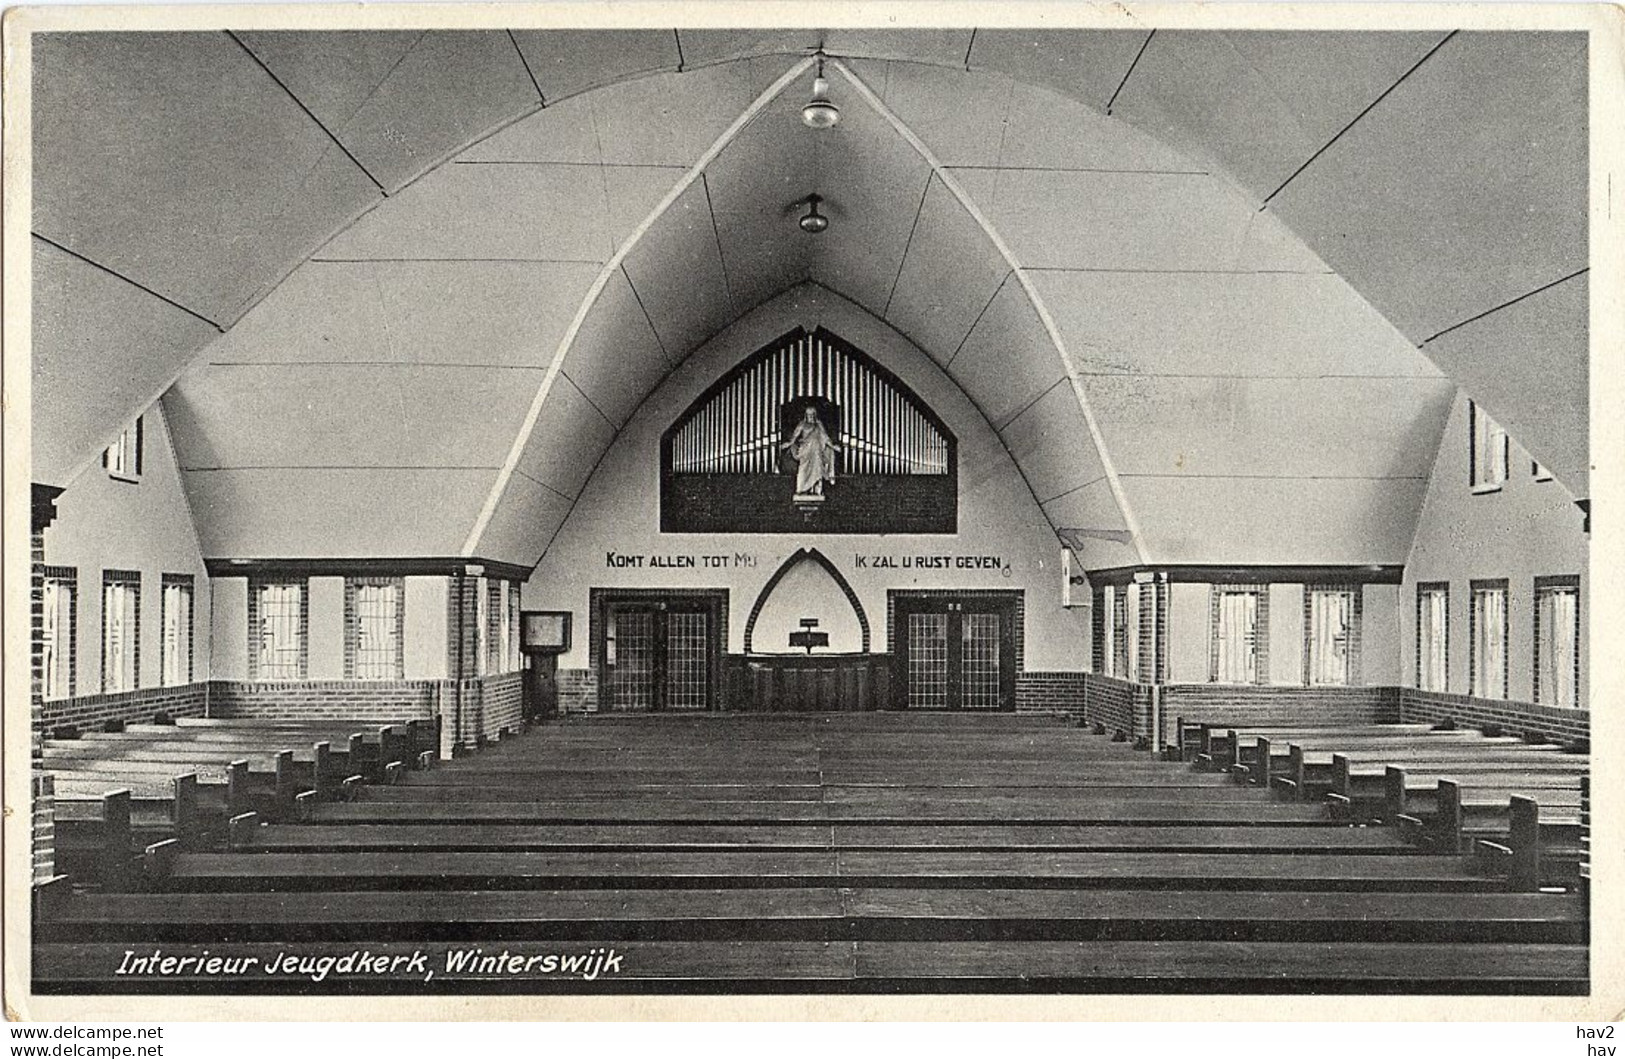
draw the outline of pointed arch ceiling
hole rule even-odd
[[[1290,34],[1270,48],[1255,34],[1090,31],[844,32],[822,37],[830,53],[849,57],[841,126],[819,135],[795,121],[805,84],[763,97],[817,42],[815,32],[537,33],[165,34],[37,37],[35,270],[65,296],[36,305],[36,479],[65,475],[195,358],[166,400],[209,554],[473,554],[532,560],[618,428],[685,353],[750,307],[801,281],[829,286],[890,323],[948,369],[999,430],[1055,525],[1127,533],[1137,517],[1144,558],[1197,562],[1204,547],[1241,562],[1259,522],[1296,513],[1307,562],[1350,550],[1327,525],[1358,517],[1384,562],[1414,515],[1450,390],[1428,357],[1446,367],[1538,456],[1583,493],[1585,424],[1583,164],[1583,37],[1527,34],[1511,52],[1495,34]],[[829,198],[837,223],[820,241],[784,234],[786,204],[815,189]],[[1492,119],[1437,127],[1422,158],[1411,125],[1470,100]],[[352,529],[382,505],[439,516],[363,540]],[[105,388],[105,347],[130,351],[129,384]],[[268,128],[284,180],[239,186],[265,159]],[[1371,176],[1371,165],[1408,167],[1415,200],[1382,197],[1405,181]],[[1441,216],[1461,230],[1423,244],[1416,213]],[[272,531],[248,525],[291,503],[312,513]],[[1489,70],[1542,91],[1479,91]],[[1482,165],[1503,138],[1518,145],[1515,165]],[[132,205],[157,198],[167,211],[135,218]],[[1136,552],[1104,542],[1096,565]],[[1517,130],[1539,126],[1540,142],[1526,150]],[[89,164],[122,152],[134,165]]]

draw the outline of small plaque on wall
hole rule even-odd
[[[571,611],[523,611],[521,646],[524,651],[539,653],[563,653],[571,647]]]

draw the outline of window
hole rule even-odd
[[[1504,430],[1475,403],[1469,401],[1470,435],[1470,484],[1475,491],[1491,491],[1499,489],[1509,478],[1509,439]]]
[[[75,648],[76,618],[76,572],[70,568],[47,568],[43,580],[40,673],[41,696],[46,701],[70,698],[74,690],[76,654]]]
[[[1482,698],[1507,698],[1507,583],[1502,581],[1472,581],[1470,619],[1470,694]]]
[[[306,643],[305,584],[301,582],[266,582],[253,584],[250,593],[250,679],[267,681],[304,679],[307,665]]]
[[[192,632],[193,612],[193,579],[188,575],[164,574],[162,584],[161,614],[162,618],[161,669],[162,684],[166,687],[178,686],[191,683],[193,676]]]
[[[138,686],[140,574],[133,571],[106,570],[103,575],[102,648],[102,692],[107,693],[135,690]]]
[[[391,578],[353,578],[346,581],[346,647],[347,677],[359,680],[398,680],[404,677],[403,639],[404,635],[403,580]]]
[[[1537,577],[1535,585],[1534,636],[1535,643],[1534,674],[1534,692],[1537,703],[1574,708],[1579,705],[1579,586],[1577,577]]]
[[[1537,461],[1531,461],[1531,470],[1533,481],[1549,481],[1553,479],[1552,472]]]
[[[1442,582],[1417,585],[1417,668],[1416,685],[1421,691],[1448,692],[1448,645],[1449,641],[1448,586]]]
[[[1356,658],[1360,609],[1360,591],[1354,588],[1310,588],[1305,595],[1306,665],[1306,683],[1313,685],[1350,685],[1356,680]]]
[[[1214,587],[1212,595],[1212,648],[1210,654],[1210,670],[1213,681],[1223,683],[1256,683],[1259,673],[1258,654],[1261,592],[1255,588]]]
[[[117,440],[104,451],[103,464],[111,478],[129,481],[139,481],[143,467],[143,417],[138,417],[131,425],[121,432]]]

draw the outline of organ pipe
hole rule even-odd
[[[773,473],[776,469],[784,406],[801,397],[816,396],[834,404],[840,413],[836,442],[843,450],[837,466],[842,475],[947,474],[947,442],[914,405],[860,360],[838,347],[805,335],[748,367],[689,417],[674,433],[671,448],[672,470],[678,473]]]

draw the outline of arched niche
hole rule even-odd
[[[818,629],[831,635],[827,653],[869,653],[871,645],[870,626],[862,605],[848,581],[827,557],[816,548],[796,550],[770,577],[755,601],[745,627],[743,643],[745,654],[789,652],[788,633],[800,627],[801,618],[818,617]]]
[[[950,534],[957,531],[957,440],[938,414],[900,379],[850,342],[820,326],[810,333],[799,326],[751,354],[720,377],[669,426],[660,439],[662,533],[885,533]],[[798,491],[797,462],[786,453],[804,416],[816,418],[829,442],[829,476],[812,487],[818,502],[807,504]]]

